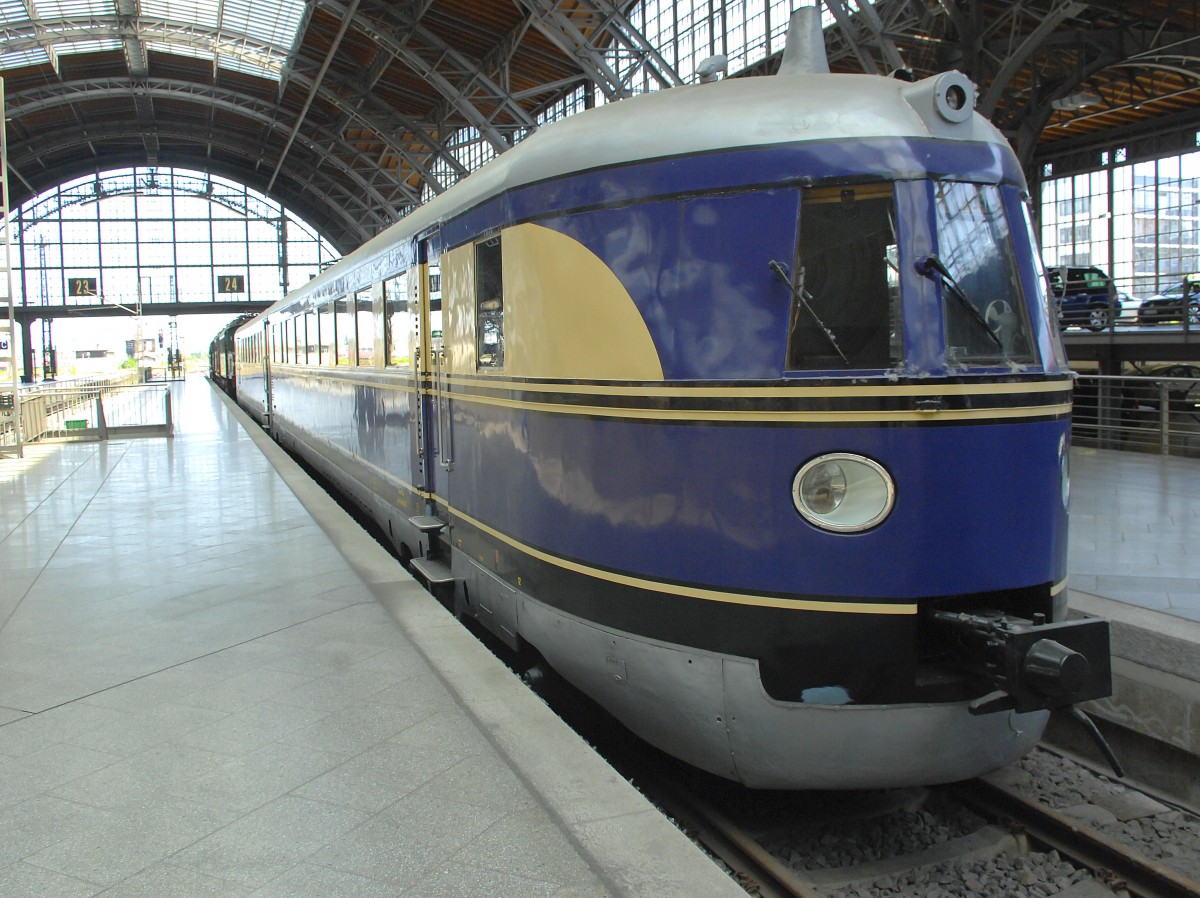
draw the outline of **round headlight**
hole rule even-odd
[[[891,511],[894,501],[894,485],[886,470],[878,463],[866,457],[847,453],[831,453],[814,458],[801,467],[793,481],[792,490],[795,507],[804,518],[816,526],[835,532],[855,532],[868,529],[882,522]]]

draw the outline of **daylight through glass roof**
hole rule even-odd
[[[136,38],[149,50],[212,60],[219,67],[277,81],[297,39],[305,8],[303,0],[276,0],[270,4],[259,2],[252,10],[252,0],[140,0],[138,16],[133,20]],[[123,45],[119,28],[117,0],[38,0],[35,6],[21,0],[0,0],[0,26],[9,42],[23,45],[0,56],[0,70],[54,62],[60,55],[120,49]]]

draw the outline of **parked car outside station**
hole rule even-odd
[[[1122,308],[1113,282],[1104,271],[1094,266],[1056,266],[1046,269],[1052,294],[1055,298],[1060,327],[1079,326],[1095,331],[1104,330],[1119,317]]]
[[[1200,274],[1189,274],[1170,288],[1143,301],[1138,311],[1138,324],[1145,325],[1174,322],[1183,322],[1186,314],[1189,327],[1200,327]]]
[[[1144,300],[1125,291],[1118,290],[1117,294],[1121,307],[1120,321],[1126,323],[1136,323],[1138,319],[1138,314],[1141,306]]]

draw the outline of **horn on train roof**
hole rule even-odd
[[[777,74],[783,75],[804,74],[829,74],[830,70],[826,53],[820,9],[814,6],[796,8],[790,19],[781,63]]]

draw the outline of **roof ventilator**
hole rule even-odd
[[[783,55],[777,75],[830,74],[824,39],[824,34],[820,17],[820,10],[816,7],[801,7],[794,12],[790,20]]]

